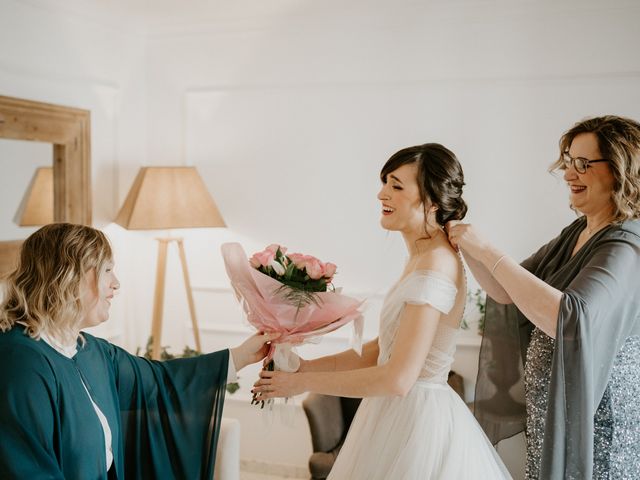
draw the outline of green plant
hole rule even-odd
[[[467,305],[473,306],[475,310],[471,315],[472,318],[478,317],[478,334],[482,335],[484,331],[484,319],[486,307],[486,297],[485,293],[482,289],[478,289],[474,292],[467,292]],[[467,331],[470,327],[470,322],[468,318],[469,311],[467,310],[461,322],[461,328]]]
[[[176,355],[169,352],[167,346],[161,346],[160,359],[162,361],[180,358],[186,358],[195,357],[201,355],[200,351],[190,348],[189,346],[185,346],[182,353]],[[149,336],[144,354],[140,355],[140,347],[137,347],[136,354],[150,360],[152,359],[151,351],[152,349],[153,337]],[[227,392],[231,394],[235,393],[240,387],[237,382],[227,383],[226,388]]]
[[[481,289],[477,289],[472,297],[475,301],[476,307],[480,315],[478,321],[478,334],[483,335],[484,331],[484,327],[486,308],[486,296],[485,292]]]

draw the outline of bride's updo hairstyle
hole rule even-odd
[[[428,143],[422,145],[405,148],[392,155],[382,168],[380,175],[382,182],[386,183],[388,175],[403,165],[416,163],[418,168],[417,177],[421,200],[424,206],[426,222],[428,208],[433,204],[437,207],[435,214],[437,223],[443,228],[449,220],[461,220],[466,216],[467,206],[462,197],[464,182],[464,177],[462,168],[454,153],[445,147],[437,143]]]

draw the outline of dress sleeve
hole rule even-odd
[[[113,361],[122,422],[122,435],[124,442],[125,478],[130,479],[165,478],[211,479],[213,475],[217,442],[220,429],[228,369],[229,349],[192,358],[163,361],[152,361],[132,355],[120,348],[104,342]]]
[[[402,291],[402,298],[407,304],[420,305],[429,304],[446,315],[453,307],[457,293],[457,289],[453,282],[434,272],[423,270],[413,272],[405,281]]]
[[[593,432],[595,411],[603,396],[616,355],[628,337],[640,333],[640,291],[637,274],[640,268],[640,239],[631,232],[617,231],[603,238],[594,248],[589,258],[564,291],[561,299],[553,358],[541,472],[542,478],[591,478],[593,465]]]
[[[638,276],[640,269],[640,247],[636,244],[626,241],[624,233],[622,237],[608,240],[595,248],[590,258],[564,291],[560,308],[560,320],[562,325],[558,327],[565,340],[585,340],[594,345],[606,334],[616,331],[625,325],[622,321],[610,322],[609,319],[613,306],[627,303],[632,307],[638,304],[637,292]],[[580,313],[580,318],[571,318],[576,312]],[[581,320],[588,324],[580,326],[577,320]],[[583,331],[585,326],[589,326],[589,332]],[[620,340],[619,333],[614,339]],[[588,332],[589,337],[584,337]]]
[[[51,368],[47,361],[36,352],[25,348],[4,348],[1,353],[4,360],[0,364],[0,385],[4,385],[0,396],[0,479],[40,479],[63,480],[64,476],[54,452],[56,416],[59,409],[57,405],[55,379]]]

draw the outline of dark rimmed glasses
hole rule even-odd
[[[576,171],[581,174],[585,174],[591,163],[607,162],[610,160],[606,159],[594,159],[592,160],[581,157],[571,157],[568,152],[563,152],[561,157],[563,165],[561,168],[563,169],[567,169],[572,165]]]

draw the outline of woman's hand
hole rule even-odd
[[[260,379],[254,385],[252,393],[257,394],[257,400],[259,401],[271,398],[284,397],[290,397],[302,393],[306,390],[303,383],[304,374],[298,373],[287,373],[285,372],[264,370],[260,372]]]
[[[270,347],[269,342],[276,339],[280,336],[280,333],[273,333],[269,334],[265,333],[258,333],[251,336],[240,345],[230,350],[237,372],[249,364],[252,364],[264,359],[267,355]]]
[[[309,367],[308,368],[309,361],[302,358],[303,357],[298,356],[299,362],[299,366],[296,372],[302,372],[307,371]]]
[[[481,260],[480,256],[489,249],[490,245],[488,241],[477,231],[473,225],[462,223],[459,221],[449,221],[446,225],[446,230],[449,241],[454,248],[458,249],[462,249],[465,254],[469,255],[477,260]]]

